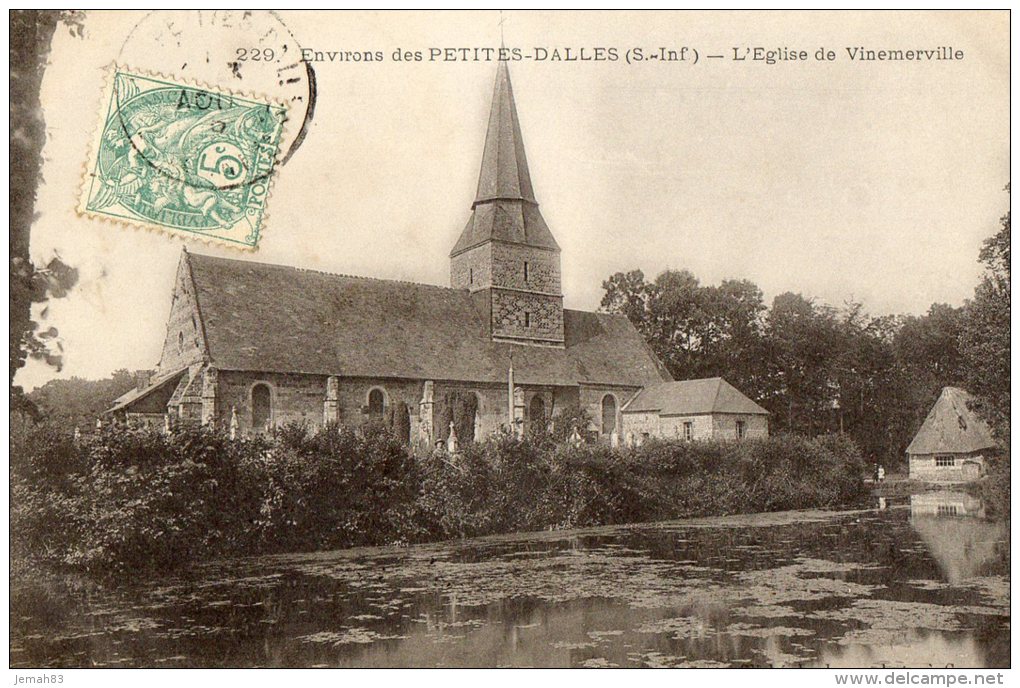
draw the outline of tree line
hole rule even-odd
[[[688,270],[666,270],[649,281],[641,270],[616,273],[603,282],[602,311],[625,314],[646,339],[676,380],[722,376],[769,410],[772,429],[814,436],[842,432],[852,437],[869,459],[890,464],[903,460],[904,451],[944,385],[961,386],[977,397],[977,407],[1007,448],[1009,435],[1010,215],[1006,214],[997,233],[986,240],[978,257],[985,270],[972,298],[959,307],[936,303],[923,315],[871,316],[858,301],[835,307],[797,293],[781,293],[767,306],[760,288],[748,279],[726,279],[718,285],[704,285]]]

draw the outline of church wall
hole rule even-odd
[[[580,404],[589,412],[596,430],[600,436],[604,434],[602,411],[603,398],[608,394],[612,394],[616,401],[616,422],[617,432],[621,432],[621,408],[632,398],[639,388],[600,387],[584,385],[580,387],[579,396]]]
[[[562,298],[514,291],[504,291],[493,289],[492,294],[492,327],[494,336],[499,336],[547,340],[562,342],[564,337]]]
[[[580,393],[578,387],[555,387],[551,389],[553,412],[554,416],[566,409],[571,408],[580,404]]]
[[[356,427],[369,422],[371,418],[367,412],[368,398],[372,389],[380,389],[384,396],[383,419],[394,405],[402,401],[407,405],[411,418],[412,428],[416,427],[419,410],[419,405],[423,392],[423,381],[389,379],[383,378],[353,378],[340,376],[338,387],[339,413],[339,424],[348,427]],[[322,414],[322,406],[320,402],[320,418]]]
[[[454,392],[463,394],[474,393],[478,401],[475,429],[476,439],[484,438],[495,432],[501,427],[508,425],[508,391],[506,385],[472,385],[468,383],[448,382],[437,381],[435,385],[435,397],[437,404],[437,415],[440,401],[445,395]]]
[[[185,254],[179,264],[175,284],[172,295],[172,303],[163,347],[157,374],[165,374],[170,373],[202,360],[204,355],[204,344],[199,321],[195,295]]]
[[[692,440],[705,440],[713,438],[713,418],[708,415],[676,416],[661,416],[656,412],[623,413],[623,422],[624,438],[628,432],[637,437],[645,436],[666,439],[684,439],[684,424],[688,422],[692,424],[691,428]]]
[[[251,392],[253,386],[260,382],[268,384],[271,390],[273,422],[277,428],[292,421],[318,427],[323,425],[327,377],[319,375],[221,371],[217,394],[217,416],[225,423],[229,423],[232,406],[236,408],[240,432],[250,432],[252,425]],[[384,415],[396,403],[403,401],[407,404],[413,426],[417,423],[418,403],[422,394],[422,382],[377,378],[345,378],[340,376],[338,388],[338,422],[345,427],[357,427],[371,420],[367,412],[369,392],[377,387],[384,393]]]
[[[310,426],[318,426],[322,424],[326,384],[326,377],[313,375],[253,372],[219,371],[216,393],[216,411],[217,423],[225,427],[229,426],[232,408],[236,409],[239,433],[248,434],[252,428],[251,389],[259,382],[268,384],[271,391],[273,423],[278,427],[293,422],[304,423]]]
[[[492,247],[492,278],[494,286],[531,290],[557,295],[561,295],[560,255],[556,252],[534,247],[493,242]],[[525,261],[528,265],[526,281],[524,267]]]
[[[255,384],[266,383],[271,389],[273,424],[278,427],[291,422],[302,423],[310,427],[322,426],[327,386],[327,376],[315,375],[228,371],[219,371],[216,395],[217,423],[225,427],[229,426],[232,408],[236,409],[239,433],[246,434],[252,431],[251,391]],[[371,389],[381,389],[384,395],[384,415],[395,404],[402,401],[409,407],[412,437],[416,436],[419,420],[419,402],[423,396],[424,381],[377,378],[347,378],[340,376],[337,388],[339,423],[345,427],[357,427],[371,420],[366,411]],[[475,394],[478,402],[475,438],[484,438],[508,425],[508,390],[505,384],[476,384],[445,381],[434,381],[434,395],[436,414],[443,398],[451,392]],[[529,414],[533,400],[536,396],[541,398],[546,419],[578,401],[577,388],[539,387],[523,386],[526,424],[530,422]]]
[[[492,286],[492,262],[491,258],[492,244],[486,243],[459,254],[451,259],[451,286],[455,288],[466,288],[472,290],[476,290]]]
[[[484,438],[509,425],[509,393],[506,385],[475,385],[451,382],[436,382],[435,395],[438,402],[444,394],[455,391],[461,393],[474,393],[479,400],[476,424],[476,438]],[[529,428],[532,421],[530,414],[534,397],[542,398],[544,416],[543,423],[548,421],[551,415],[557,414],[567,406],[577,402],[576,389],[548,387],[521,386],[523,392],[525,426]]]

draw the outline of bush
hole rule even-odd
[[[271,436],[233,441],[217,429],[185,426],[170,434],[113,425],[76,441],[40,424],[12,434],[11,491],[12,554],[18,559],[33,558],[100,575],[169,568],[201,558],[415,542],[527,530],[594,526],[698,516],[848,505],[864,496],[863,463],[853,442],[840,436],[815,439],[787,436],[736,443],[651,441],[638,448],[611,449],[603,445],[574,446],[542,431],[520,439],[501,432],[452,456],[439,450],[416,458],[394,430],[381,423],[356,431],[330,426],[312,432],[299,425],[286,426]]]

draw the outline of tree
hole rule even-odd
[[[667,270],[657,276],[653,282],[647,283],[641,270],[617,273],[602,283],[605,293],[601,302],[602,311],[624,314],[644,336],[674,377],[685,378],[724,375],[739,385],[757,385],[757,369],[748,364],[760,350],[762,318],[765,307],[760,288],[746,280],[725,280],[718,286],[702,286],[696,277],[688,271]]]
[[[647,305],[649,285],[645,282],[644,273],[640,270],[634,270],[626,273],[618,272],[602,283],[604,294],[600,304],[601,311],[625,315],[640,332],[647,335]]]
[[[477,408],[477,398],[473,393],[454,391],[446,394],[441,398],[436,415],[437,419],[436,438],[445,441],[449,438],[451,421],[452,422],[460,445],[475,441],[474,433]]]
[[[77,280],[77,272],[55,257],[41,270],[30,259],[30,231],[34,216],[35,191],[40,175],[45,132],[39,93],[52,35],[61,21],[68,25],[73,35],[80,35],[80,21],[76,13],[34,11],[12,11],[10,15],[10,147],[9,242],[10,254],[9,277],[9,373],[11,381],[30,356],[60,370],[62,363],[62,348],[55,327],[42,328],[32,314],[32,306],[67,294]],[[11,385],[12,408],[26,408],[22,390]],[[45,307],[39,317],[46,318]]]
[[[936,395],[943,386],[961,384],[962,359],[959,344],[964,315],[962,309],[943,304],[933,304],[925,316],[908,316],[902,319],[899,329],[894,338],[896,354],[900,362],[911,374],[917,376]]]
[[[972,299],[965,306],[959,344],[963,361],[963,378],[967,390],[977,398],[976,409],[989,423],[1004,447],[1009,447],[1010,427],[1010,272],[1010,212],[1001,217],[999,231],[985,242],[978,258],[986,269]]]
[[[393,405],[392,410],[392,418],[391,429],[393,434],[403,445],[410,445],[410,433],[411,429],[410,420],[409,409],[407,405],[404,401],[400,400]]]
[[[788,292],[776,297],[766,320],[765,335],[770,392],[765,401],[779,428],[812,435],[829,425],[827,420],[838,402],[838,391],[834,378],[835,353],[838,349],[838,328],[835,313],[830,307],[819,305],[801,295]]]
[[[99,415],[111,407],[115,399],[127,392],[135,386],[135,380],[132,374],[126,370],[121,369],[113,373],[110,378],[99,380],[88,380],[76,377],[52,380],[29,393],[27,397],[39,410],[40,415],[51,422],[61,430],[71,432],[75,426],[84,429],[94,426]]]
[[[700,367],[706,375],[721,376],[751,394],[758,394],[764,386],[763,371],[759,364],[763,351],[763,318],[766,308],[761,290],[749,280],[725,280],[717,287],[705,287],[701,298],[703,313],[706,319],[703,337]]]

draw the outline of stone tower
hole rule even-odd
[[[508,69],[506,62],[500,61],[497,71],[476,197],[472,205],[472,215],[451,253],[451,285],[456,288],[466,288],[483,300],[489,311],[491,334],[494,340],[527,344],[563,347],[564,339],[560,260],[560,249],[539,211],[530,177]]]

